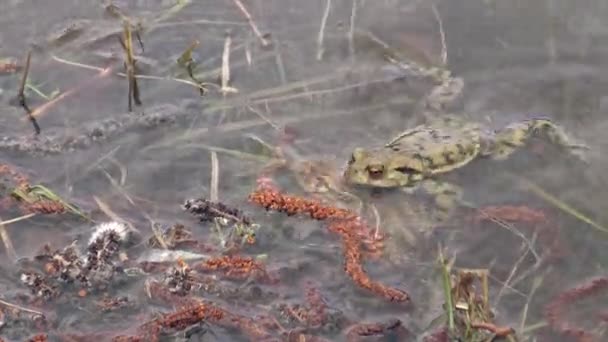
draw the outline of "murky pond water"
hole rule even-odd
[[[608,218],[606,188],[608,109],[608,2],[552,0],[458,1],[381,0],[116,1],[110,2],[4,0],[0,17],[0,212],[2,240],[0,278],[0,337],[7,341],[23,341],[43,333],[52,341],[130,340],[296,341],[448,341],[449,313],[454,313],[453,335],[474,341],[499,340],[544,341],[600,341],[608,338]],[[443,108],[494,130],[528,118],[548,117],[589,147],[583,162],[538,139],[505,161],[477,160],[444,176],[462,188],[467,205],[456,208],[449,220],[438,220],[428,194],[345,188],[340,175],[356,147],[375,147],[422,121],[425,101],[436,85],[438,68],[465,81],[461,94]],[[125,74],[122,18],[130,20],[141,104],[128,111],[129,84]],[[29,203],[10,194],[17,188],[34,202],[33,185],[42,185],[81,210],[90,220],[68,212],[49,214],[58,202]],[[37,136],[17,96],[27,51],[33,52],[24,97],[42,132]],[[451,261],[453,304],[447,306],[439,254]],[[466,275],[487,275],[487,293],[467,286]],[[176,61],[192,45],[193,75]],[[96,223],[124,221],[92,237]],[[342,207],[360,219],[339,217]],[[121,236],[127,225],[133,231],[128,239]],[[203,82],[207,91],[202,97],[197,82]],[[267,200],[275,211],[258,205]],[[300,213],[291,217],[275,209]],[[475,312],[481,306],[494,314]]]

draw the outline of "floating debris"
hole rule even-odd
[[[247,225],[251,225],[251,220],[247,217],[239,210],[220,202],[214,202],[204,199],[192,199],[186,200],[182,207],[186,210],[198,217],[201,222],[209,222],[214,220],[217,218],[221,218],[235,222],[239,222]]]
[[[104,287],[111,282],[115,274],[121,272],[118,261],[118,254],[120,249],[128,239],[129,231],[125,224],[117,222],[107,222],[95,226],[91,237],[86,248],[86,254],[82,256],[74,242],[61,250],[52,251],[50,246],[46,245],[40,254],[33,259],[42,264],[43,273],[31,271],[24,271],[21,275],[21,280],[37,298],[42,298],[46,301],[56,298],[60,295],[59,284],[78,284],[82,287],[81,294],[86,295],[86,288],[99,287]]]
[[[194,253],[186,251],[178,250],[170,250],[152,249],[146,251],[139,256],[137,260],[138,263],[156,263],[175,262],[179,260],[192,261],[211,258],[210,256],[205,254]]]
[[[129,230],[128,226],[123,223],[115,221],[111,221],[98,224],[98,225],[93,228],[93,232],[89,241],[88,245],[90,246],[110,235],[113,235],[115,239],[119,242],[125,242],[128,240]]]

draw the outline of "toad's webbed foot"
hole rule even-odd
[[[503,160],[509,157],[513,153],[527,144],[530,138],[535,137],[539,137],[544,138],[556,146],[566,149],[569,153],[586,162],[585,151],[590,149],[586,145],[573,142],[572,138],[568,136],[562,127],[547,119],[531,119],[529,120],[513,123],[496,133],[484,154],[489,156],[497,160]]]
[[[463,191],[459,186],[449,183],[430,179],[421,182],[421,189],[428,194],[433,196],[434,200],[435,208],[434,214],[439,221],[445,221],[450,218],[457,207],[462,204]]]

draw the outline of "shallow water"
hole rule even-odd
[[[95,203],[94,196],[136,227],[146,239],[151,236],[150,219],[164,226],[182,222],[200,239],[217,246],[210,224],[202,224],[179,207],[187,198],[210,197],[211,166],[209,150],[219,151],[219,200],[245,211],[260,227],[256,245],[244,247],[242,255],[265,255],[267,267],[282,274],[279,286],[224,280],[222,286],[241,287],[241,295],[228,299],[201,291],[197,294],[245,316],[267,313],[269,306],[290,302],[305,303],[304,284],[311,279],[336,315],[350,322],[380,322],[397,317],[410,332],[411,341],[426,335],[429,323],[442,312],[442,290],[436,263],[438,242],[455,258],[455,267],[490,269],[490,298],[498,324],[515,328],[522,340],[574,341],[543,325],[545,307],[554,296],[591,278],[608,276],[608,235],[503,176],[513,174],[529,180],[596,223],[607,225],[605,159],[607,116],[608,4],[601,0],[486,1],[472,0],[436,2],[445,34],[449,70],[465,80],[464,94],[453,107],[494,128],[534,116],[549,116],[591,147],[586,165],[549,148],[527,150],[500,164],[480,162],[454,176],[477,207],[506,205],[527,207],[544,212],[549,221],[545,230],[519,222],[512,224],[541,254],[550,252],[555,237],[559,237],[558,258],[535,265],[534,257],[519,258],[527,249],[518,235],[494,223],[474,224],[463,222],[420,234],[414,242],[400,235],[399,229],[423,230],[405,213],[383,217],[383,230],[405,244],[401,250],[392,245],[391,254],[365,263],[372,279],[409,291],[413,303],[387,305],[385,300],[356,287],[344,272],[340,239],[326,230],[324,223],[267,212],[246,201],[268,159],[259,155],[263,149],[249,136],[254,135],[276,146],[282,137],[275,127],[287,127],[297,133],[292,145],[302,159],[326,159],[343,166],[356,146],[377,146],[414,123],[421,116],[414,109],[429,85],[406,75],[386,61],[377,45],[358,38],[348,39],[352,22],[358,32],[370,32],[409,58],[439,62],[441,47],[439,27],[431,8],[422,1],[359,1],[353,16],[352,1],[333,0],[324,30],[323,59],[317,61],[319,33],[326,1],[244,1],[257,27],[273,45],[265,48],[233,1],[193,1],[171,13],[172,1],[115,1],[126,14],[149,24],[162,13],[169,15],[143,34],[144,51],[135,43],[136,53],[153,64],[142,71],[159,79],[139,79],[142,105],[127,113],[127,80],[115,74],[122,71],[122,61],[110,62],[99,57],[99,52],[121,51],[117,38],[106,34],[121,31],[120,21],[106,16],[101,4],[61,0],[51,6],[40,2],[5,0],[0,18],[0,57],[21,60],[33,42],[44,45],[33,53],[29,81],[46,94],[79,90],[45,111],[37,119],[42,129],[41,137],[60,141],[76,135],[87,142],[71,151],[49,154],[0,149],[0,162],[16,166],[29,175],[32,183],[44,185],[89,212],[96,221],[111,220]],[[143,289],[143,277],[111,285],[110,295],[127,295],[138,304],[134,310],[100,314],[82,298],[36,306],[49,315],[49,325],[40,331],[32,324],[3,319],[0,337],[19,342],[38,332],[48,332],[51,340],[68,340],[61,334],[132,330],[156,312],[170,312],[171,307],[150,302]],[[38,216],[5,226],[18,256],[29,259],[47,242],[57,250],[77,239],[87,242],[92,224],[67,215]],[[232,38],[231,83],[239,92],[220,95],[214,85],[205,97],[200,97],[197,88],[171,79],[188,77],[174,63],[194,39],[201,43],[193,52],[202,81],[218,84],[226,33]],[[0,134],[7,140],[31,143],[33,130],[14,98],[22,75],[0,73]],[[606,338],[606,287],[592,297],[570,304],[567,315],[574,327],[597,328],[596,336]],[[19,282],[20,267],[2,252],[2,300],[27,306],[18,295],[29,290]],[[78,37],[59,46],[44,44],[49,34],[83,18],[91,22]],[[412,198],[392,193],[373,197],[382,216]],[[205,340],[232,341],[245,338],[243,332],[209,325]],[[308,332],[334,341],[346,338],[339,323]],[[304,194],[288,171],[276,175],[285,192]],[[94,127],[110,119],[120,123],[121,129],[94,139]],[[47,101],[30,90],[26,93],[29,106],[35,109]],[[75,64],[114,68],[111,75],[95,78],[98,72]],[[19,215],[17,211],[0,207],[2,221]],[[261,300],[246,296],[261,288]],[[170,121],[148,119],[156,114],[165,115]],[[534,290],[534,279],[543,281]]]

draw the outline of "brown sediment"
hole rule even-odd
[[[250,194],[249,200],[267,209],[286,213],[288,215],[302,214],[318,220],[330,220],[329,230],[341,236],[345,263],[345,271],[358,286],[368,290],[390,301],[403,302],[409,301],[410,297],[405,291],[387,286],[372,280],[366,273],[362,264],[363,254],[361,250],[364,232],[370,231],[359,216],[350,210],[323,205],[317,201],[305,199],[297,196],[282,194],[272,186],[269,180],[265,179],[254,192]]]
[[[48,341],[48,338],[46,334],[38,334],[32,337],[27,340],[29,342],[44,342]]]
[[[574,338],[579,342],[584,342],[599,341],[597,336],[574,323],[568,321],[564,314],[570,311],[570,305],[585,298],[597,295],[599,292],[608,290],[608,277],[598,277],[592,279],[587,282],[573,288],[567,290],[561,293],[548,304],[545,309],[545,316],[549,324],[553,329],[561,334]],[[600,321],[606,319],[605,314],[601,312],[596,316]],[[594,317],[588,316],[586,320],[591,321]]]
[[[346,340],[350,342],[355,342],[361,340],[361,338],[369,336],[382,336],[390,333],[394,333],[399,334],[400,340],[409,336],[409,332],[402,326],[402,322],[397,319],[391,319],[386,322],[374,323],[360,323],[352,326],[348,331],[346,336]]]

